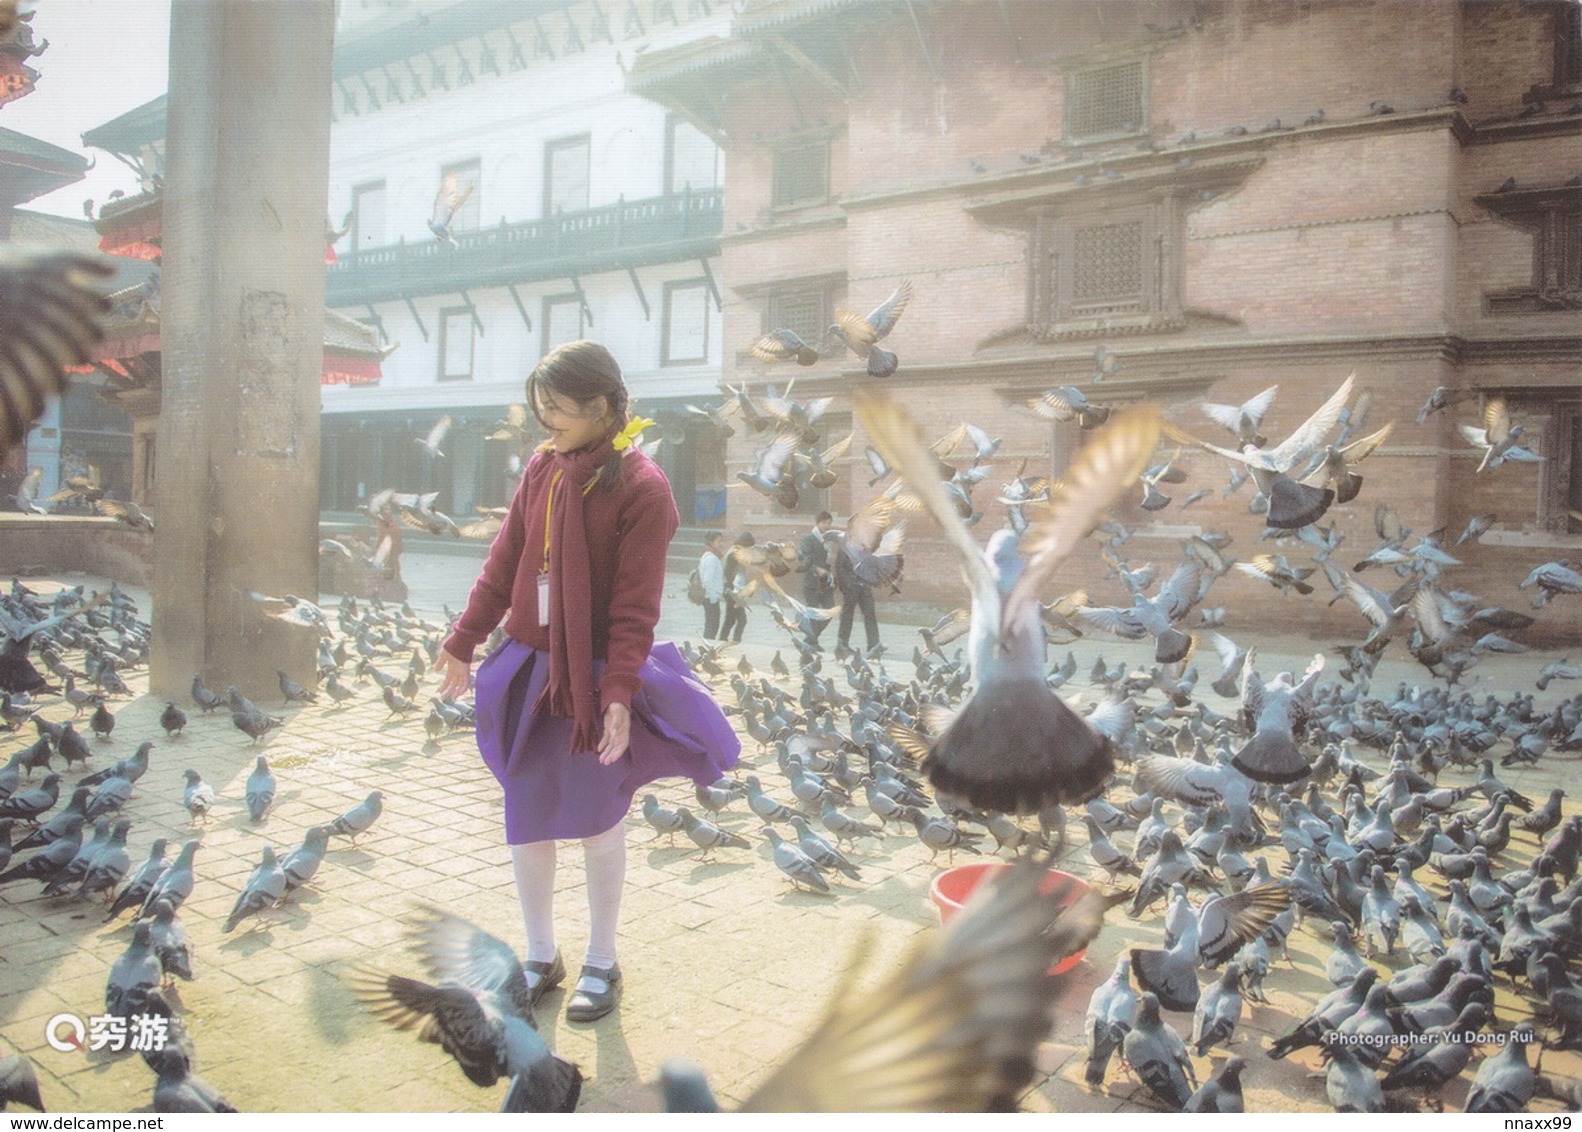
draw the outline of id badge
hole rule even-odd
[[[538,625],[546,628],[549,624],[549,576],[546,572],[539,575],[537,581],[537,599]]]

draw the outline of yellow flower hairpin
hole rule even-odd
[[[616,451],[624,451],[632,446],[646,428],[657,422],[640,416],[635,416],[624,429],[613,438],[612,444]]]

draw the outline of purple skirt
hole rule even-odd
[[[503,787],[506,836],[508,844],[590,837],[604,832],[625,818],[636,790],[662,777],[688,777],[701,784],[712,784],[737,762],[741,742],[707,687],[698,681],[672,642],[657,642],[638,674],[643,684],[632,700],[629,750],[613,764],[603,767],[593,752],[570,752],[571,719],[531,710],[548,678],[550,655],[508,637],[477,669],[475,687],[478,744],[483,759]],[[602,677],[605,660],[594,661],[594,684]]]

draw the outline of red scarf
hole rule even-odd
[[[600,729],[593,673],[590,567],[583,507],[584,497],[612,452],[611,436],[571,453],[550,452],[549,530],[548,541],[550,588],[550,675],[534,708],[574,720],[571,752],[596,751]]]

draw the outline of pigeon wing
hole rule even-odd
[[[1355,372],[1346,378],[1332,396],[1286,439],[1265,453],[1272,466],[1277,470],[1288,473],[1294,469],[1307,463],[1323,446],[1325,437],[1338,422],[1349,398],[1355,377]]]
[[[1062,912],[1039,888],[1048,862],[1023,858],[994,883],[984,886],[950,924],[916,949],[896,974],[868,995],[847,995],[835,1004],[813,1034],[743,1106],[743,1111],[984,1111],[1009,1104],[1033,1076],[1032,1053],[1049,1029],[1049,1010],[1060,988],[1044,974],[1054,960],[1087,946],[1102,925],[1103,901],[1091,893]]]
[[[917,425],[899,405],[883,396],[869,391],[858,391],[856,399],[856,412],[862,427],[888,464],[897,470],[956,552],[964,578],[974,594],[997,600],[997,588],[980,548],[961,520],[955,504],[946,493],[935,468],[935,458],[930,454]]]
[[[1160,438],[1161,422],[1158,407],[1146,406],[1113,419],[1106,428],[1080,451],[1059,486],[1051,491],[1051,501],[1041,516],[1034,520],[1021,538],[1020,548],[1027,565],[1005,601],[1001,616],[1002,635],[1031,608],[1059,565],[1143,471]]]
[[[907,280],[902,282],[888,298],[868,315],[866,322],[872,329],[875,341],[882,339],[891,331],[905,310],[913,294],[911,281]]]
[[[64,387],[63,368],[92,361],[91,347],[103,338],[102,321],[111,305],[96,283],[113,271],[106,263],[79,254],[58,252],[8,253],[0,258],[0,457],[21,441],[49,398],[58,395]]]

